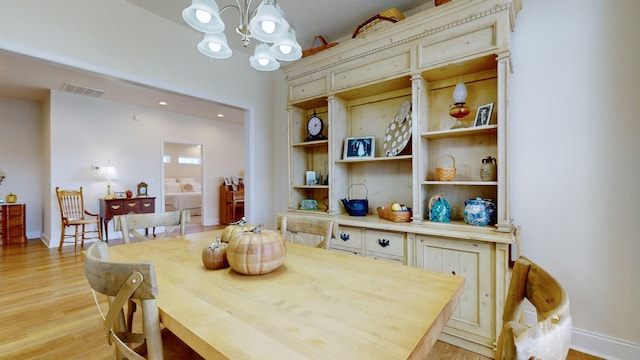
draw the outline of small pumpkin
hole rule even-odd
[[[286,253],[286,248],[284,239],[280,231],[262,230],[260,226],[251,231],[247,232],[235,233],[229,242],[227,250],[227,257],[231,268],[237,272],[247,275],[257,275],[269,273],[277,269],[284,261]]]
[[[221,241],[227,243],[232,238],[234,234],[253,230],[255,227],[255,225],[249,224],[246,221],[244,216],[239,222],[232,223],[223,230],[221,237]]]
[[[221,243],[218,238],[217,241],[205,247],[202,252],[202,260],[205,267],[212,270],[221,269],[229,267],[227,256],[227,243]]]
[[[17,195],[11,193],[6,196],[6,202],[9,203],[13,203],[17,202]]]

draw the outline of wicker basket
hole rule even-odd
[[[312,55],[313,55],[319,52],[337,45],[339,44],[336,42],[331,43],[327,43],[325,39],[322,36],[318,35],[319,36],[315,36],[312,43],[311,48],[303,50],[302,53],[302,57],[306,57]]]
[[[407,222],[411,220],[412,212],[410,208],[404,211],[393,211],[390,209],[392,204],[388,204],[383,207],[385,208],[379,207],[377,208],[378,216],[381,218],[395,222]]]
[[[437,158],[436,163],[436,181],[454,181],[456,173],[455,160],[453,156],[448,155],[444,155]],[[440,161],[443,157],[447,157],[451,158],[452,162],[452,167],[445,168],[440,166]]]
[[[351,38],[356,38],[357,36],[375,28],[375,26],[384,22],[394,23],[404,19],[404,15],[398,9],[394,8],[389,8],[375,15],[366,21],[359,25],[353,33]]]

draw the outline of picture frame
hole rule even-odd
[[[317,175],[316,171],[306,171],[305,174],[305,185],[309,186],[312,185],[316,185],[317,183]]]
[[[224,177],[224,185],[228,186],[232,185],[231,180],[229,177]]]
[[[478,107],[476,114],[474,123],[474,127],[483,126],[489,125],[491,121],[492,110],[494,105],[494,103],[490,103]]]
[[[361,159],[374,158],[375,152],[375,136],[364,136],[362,137],[349,137],[345,139],[344,146],[343,159]]]
[[[115,198],[126,198],[126,192],[123,190],[118,190],[120,191],[115,191],[114,194]]]

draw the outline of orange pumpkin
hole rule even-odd
[[[215,242],[204,248],[202,252],[202,259],[204,266],[208,269],[214,270],[229,267],[229,264],[227,258],[227,244],[225,243]]]
[[[231,224],[224,229],[221,237],[221,241],[228,243],[231,238],[237,233],[241,233],[255,229],[255,225],[248,224],[243,217],[240,221]]]
[[[269,273],[277,269],[284,261],[286,253],[286,249],[284,239],[280,232],[271,230],[262,230],[258,227],[252,231],[237,233],[230,239],[227,250],[227,257],[231,268],[237,272],[247,275],[257,275]]]

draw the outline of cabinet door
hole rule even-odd
[[[491,265],[491,249],[490,244],[486,243],[469,242],[437,237],[418,236],[416,243],[416,266],[425,269],[465,277],[465,288],[457,308],[448,323],[447,332],[451,333],[490,345],[493,341],[493,295],[491,285],[492,270]]]

